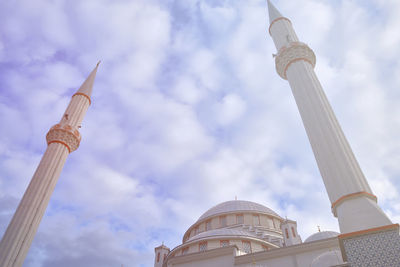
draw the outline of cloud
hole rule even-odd
[[[45,134],[51,126],[58,122],[71,96],[80,85],[98,60],[102,60],[96,80],[90,107],[81,128],[83,138],[79,149],[69,156],[24,266],[152,266],[154,250],[162,241],[171,248],[180,244],[183,233],[208,209],[217,204],[237,197],[266,205],[281,215],[296,220],[303,239],[316,232],[318,224],[324,230],[338,230],[337,221],[331,214],[329,201],[288,83],[276,74],[272,53],[276,52],[267,30],[268,19],[265,1],[258,0],[246,1],[87,1],[76,3],[39,0],[18,2],[2,1],[0,5],[0,124],[0,230],[5,228],[46,147]],[[396,30],[400,22],[398,1],[373,2],[293,1],[280,0],[275,3],[291,20],[300,39],[311,46],[317,56],[316,72],[379,203],[394,223],[399,221],[399,136],[400,126],[398,61],[400,33]]]
[[[245,111],[246,107],[246,105],[244,101],[238,96],[233,94],[229,94],[229,95],[224,96],[220,103],[217,107],[216,110],[216,114],[218,114],[218,122],[222,125],[227,125],[231,123],[241,117]]]

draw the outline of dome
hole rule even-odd
[[[335,266],[341,264],[343,264],[341,253],[337,250],[332,250],[334,251],[329,251],[321,254],[314,259],[311,264],[311,267],[328,267]]]
[[[221,214],[235,212],[254,212],[267,214],[275,216],[280,217],[279,215],[272,210],[267,207],[260,204],[248,201],[238,200],[231,200],[233,201],[229,201],[221,203],[213,207],[207,211],[202,215],[201,214],[200,218],[197,220],[200,221],[209,217]]]
[[[340,234],[339,233],[332,231],[323,231],[315,233],[310,236],[304,241],[305,243],[308,242],[316,241],[324,239],[333,238],[331,237],[336,237]]]
[[[256,238],[260,239],[256,235],[247,231],[240,230],[236,229],[229,229],[224,228],[220,229],[216,229],[203,232],[194,236],[187,240],[187,242],[204,238],[222,237],[249,237]]]

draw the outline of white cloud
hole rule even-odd
[[[288,84],[276,74],[272,54],[276,51],[267,30],[268,22],[265,0],[239,2],[219,1],[177,1],[168,3],[160,1],[114,1],[52,2],[44,1],[1,2],[0,49],[0,204],[4,209],[0,218],[1,226],[6,225],[17,202],[33,173],[45,146],[45,132],[59,120],[71,96],[99,58],[103,60],[98,71],[91,104],[81,130],[83,137],[80,148],[69,156],[27,260],[26,266],[71,266],[152,265],[153,248],[163,240],[170,246],[178,245],[186,228],[211,206],[236,197],[256,201],[273,209],[281,215],[296,220],[303,239],[316,231],[319,224],[323,230],[337,230],[337,224],[330,211],[330,205]],[[347,137],[383,209],[397,223],[399,219],[399,136],[400,126],[398,62],[400,34],[395,30],[400,23],[397,11],[400,7],[396,1],[381,1],[370,3],[322,1],[282,1],[275,3],[292,21],[300,39],[311,46],[317,55],[317,72]]]
[[[222,98],[221,102],[217,105],[216,110],[218,121],[222,126],[228,125],[239,119],[243,114],[244,113],[246,108],[246,104],[238,95],[232,94],[228,94]]]

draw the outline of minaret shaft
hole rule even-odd
[[[269,30],[278,51],[275,59],[277,72],[283,78],[288,80],[290,85],[312,148],[332,206],[332,211],[339,221],[339,225],[342,233],[353,232],[393,224],[376,203],[376,198],[373,194],[349,145],[340,126],[317,77],[313,69],[316,61],[314,52],[304,43],[299,42],[296,34],[289,20],[281,15],[269,1],[270,19],[271,24]]]
[[[288,45],[291,42],[298,42],[299,40],[291,24],[290,20],[284,17],[279,17],[272,21],[271,25],[269,29],[270,34],[276,36],[276,38],[273,38],[274,43],[278,51],[283,47]]]
[[[63,145],[58,143],[51,143],[47,148],[31,181],[6,231],[0,244],[0,266],[21,266],[25,258],[41,220],[43,216],[64,164],[69,154],[68,148]]]
[[[73,95],[71,100],[64,114],[59,123],[53,126],[46,135],[48,146],[16,211],[0,243],[0,266],[5,267],[18,267],[22,265],[45,212],[63,167],[70,152],[76,150],[79,146],[81,138],[78,128],[79,128],[90,104],[90,93],[92,88],[98,65],[97,65],[77,93]]]
[[[371,190],[345,137],[319,82],[312,67],[308,62],[299,61],[292,64],[287,71],[287,77],[290,84],[309,139],[318,165],[325,184],[326,188],[333,189],[328,191],[328,195],[332,203],[339,199],[341,196],[356,192],[366,192],[372,194]]]
[[[84,116],[89,106],[89,102],[88,102],[87,98],[81,95],[74,95],[63,116],[61,120],[60,119],[60,124],[66,123],[72,126],[73,127],[77,127],[81,126]]]

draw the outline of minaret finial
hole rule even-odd
[[[268,0],[269,19],[270,23],[271,23],[276,19],[280,17],[284,17],[282,15],[277,9],[271,2],[272,1]]]

